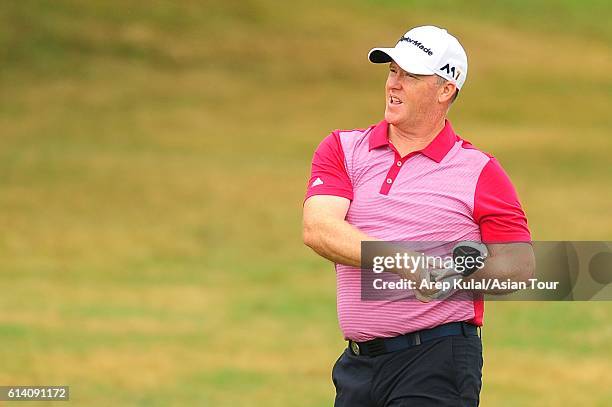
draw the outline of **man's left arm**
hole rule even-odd
[[[483,280],[494,279],[501,281],[525,282],[534,277],[535,267],[535,258],[533,249],[530,243],[519,243],[487,244],[488,256],[483,267],[472,274],[463,278],[464,281],[471,280],[479,281]],[[517,290],[488,289],[490,290],[476,290],[485,294],[507,294]]]
[[[526,217],[518,198],[516,191],[508,176],[495,158],[491,158],[482,170],[476,187],[474,199],[474,219],[479,224],[482,242],[486,244],[488,249],[488,256],[482,268],[464,279],[473,280],[497,279],[501,281],[507,281],[524,282],[533,277],[535,272],[535,259]],[[507,290],[488,290],[480,292],[488,294],[503,294],[511,292]]]

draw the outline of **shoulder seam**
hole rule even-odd
[[[463,139],[460,139],[461,143],[461,148],[467,150],[473,150],[478,152],[484,155],[490,160],[495,158],[493,155],[487,152],[481,150],[476,147],[468,141]]]
[[[375,124],[366,128],[346,129],[337,129],[333,131],[333,133],[337,133],[339,135],[345,133],[357,133],[361,135],[365,135],[366,134],[373,129],[376,125],[377,124]]]

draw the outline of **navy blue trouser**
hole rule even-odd
[[[403,350],[372,357],[355,355],[348,347],[333,366],[332,379],[336,389],[335,407],[448,407],[478,406],[481,387],[482,355],[481,337],[457,335],[438,338]]]

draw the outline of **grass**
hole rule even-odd
[[[335,317],[335,279],[330,265],[302,247],[300,225],[301,203],[313,148],[332,129],[363,127],[380,120],[384,69],[368,64],[364,55],[374,45],[392,44],[409,26],[431,22],[445,26],[461,38],[471,59],[467,84],[450,117],[457,132],[498,157],[511,175],[527,211],[534,240],[609,240],[612,230],[609,177],[611,67],[609,18],[612,14],[608,2],[472,2],[469,8],[450,2],[339,2],[318,6],[300,1],[287,4],[263,0],[236,2],[32,1],[6,2],[0,6],[0,124],[3,130],[0,165],[0,284],[4,289],[0,301],[0,384],[69,384],[74,405],[329,406],[333,399],[330,370],[343,345]],[[589,303],[490,303],[486,309],[484,406],[610,405],[610,302]]]

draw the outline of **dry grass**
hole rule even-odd
[[[551,21],[535,25],[530,11],[546,9],[550,2],[534,2],[522,12],[517,2],[483,6],[471,13],[444,2],[445,7],[386,2],[384,8],[367,1],[315,6],[308,2],[281,3],[261,0],[244,2],[119,2],[29,1],[0,5],[0,43],[4,62],[0,98],[0,228],[0,283],[4,288],[0,301],[0,384],[63,383],[71,385],[75,405],[329,406],[333,395],[329,371],[343,344],[335,320],[334,278],[331,266],[302,247],[300,233],[301,201],[313,148],[331,129],[364,127],[380,119],[384,69],[366,63],[366,50],[377,44],[392,44],[407,26],[431,21],[446,26],[463,40],[471,58],[469,82],[450,115],[456,131],[498,157],[511,175],[526,207],[535,239],[609,239],[612,232],[610,170],[610,32],[603,25],[610,8],[586,3],[564,2],[550,9]],[[609,302],[576,304],[491,304],[487,309],[484,405],[609,405],[611,398],[606,371],[610,365]]]

